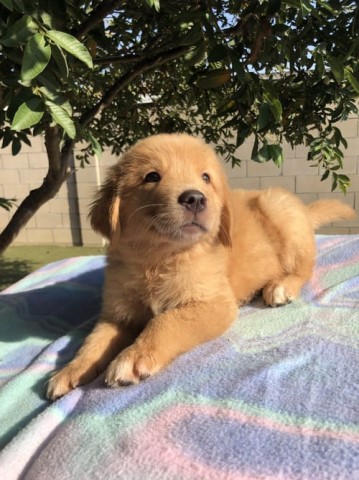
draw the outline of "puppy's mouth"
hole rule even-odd
[[[182,225],[181,229],[183,233],[188,234],[194,234],[199,232],[203,232],[203,233],[207,232],[207,230],[204,226],[197,222],[198,221],[192,220],[194,221]]]
[[[196,239],[209,230],[206,227],[194,219],[190,222],[185,223],[181,225],[175,224],[170,222],[166,224],[158,223],[154,223],[151,228],[159,234],[167,237],[176,241],[183,241],[194,240]]]

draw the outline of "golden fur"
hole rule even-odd
[[[128,151],[111,170],[92,207],[90,215],[93,227],[110,240],[104,290],[102,314],[97,324],[74,359],[50,379],[47,396],[54,399],[65,394],[77,386],[89,382],[106,369],[105,383],[113,387],[137,382],[158,371],[180,354],[223,333],[235,319],[238,305],[248,302],[260,290],[266,304],[272,306],[283,305],[295,299],[304,283],[310,278],[315,260],[314,228],[338,218],[350,218],[355,214],[349,206],[334,200],[322,200],[306,206],[292,194],[278,187],[262,191],[230,191],[224,174],[212,149],[198,139],[185,135],[157,135],[141,141]]]

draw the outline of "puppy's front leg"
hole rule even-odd
[[[48,384],[47,397],[52,400],[59,398],[78,386],[89,383],[101,373],[120,350],[128,346],[134,340],[135,335],[128,330],[123,328],[119,324],[103,321],[99,321],[87,338],[73,360],[51,377]]]
[[[223,333],[230,326],[236,315],[237,307],[233,298],[214,302],[201,302],[190,304],[169,310],[151,319],[134,343],[123,351],[112,361],[107,370],[105,380],[106,384],[113,387],[135,383],[157,372],[179,355],[202,343],[215,338]]]

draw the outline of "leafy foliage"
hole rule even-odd
[[[133,0],[129,1],[71,0],[0,0],[0,118],[2,147],[12,144],[12,153],[17,154],[23,142],[29,142],[32,135],[43,133],[48,125],[60,125],[64,138],[88,142],[80,157],[81,165],[87,163],[91,154],[109,145],[117,154],[140,137],[159,132],[180,131],[203,135],[206,140],[216,143],[221,154],[235,165],[241,160],[235,156],[236,150],[250,134],[254,135],[252,159],[259,162],[274,161],[278,166],[284,161],[281,146],[284,139],[292,145],[305,144],[309,146],[308,160],[321,166],[324,179],[331,175],[333,188],[346,189],[350,179],[339,172],[343,165],[342,148],[347,145],[336,124],[357,110],[355,102],[359,94],[359,19],[357,2],[348,0],[211,0],[194,2],[190,0]]]

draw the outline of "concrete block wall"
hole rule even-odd
[[[284,164],[279,168],[271,162],[259,164],[249,160],[254,140],[249,139],[241,146],[238,152],[239,156],[244,159],[240,167],[231,168],[229,164],[224,164],[231,188],[261,189],[273,186],[281,186],[297,194],[306,203],[322,198],[339,198],[358,210],[358,216],[355,220],[342,222],[321,229],[320,233],[336,234],[359,233],[359,118],[351,118],[341,125],[342,132],[348,142],[348,148],[345,152],[344,167],[343,172],[351,177],[351,185],[346,196],[339,191],[332,193],[330,180],[321,182],[319,168],[310,166],[306,159],[308,150],[303,146],[299,146],[292,150],[289,145],[284,145]],[[117,161],[109,152],[104,152],[100,160],[95,159],[83,169],[79,168],[62,187],[56,197],[42,207],[18,236],[14,244],[44,244],[103,246],[103,239],[92,231],[87,217],[90,203],[96,190],[105,176],[106,168]],[[39,186],[47,171],[47,157],[42,138],[37,136],[32,142],[32,146],[23,145],[21,152],[13,158],[10,148],[0,150],[0,197],[16,198],[18,204],[33,189]],[[0,231],[5,227],[13,213],[0,208]]]

